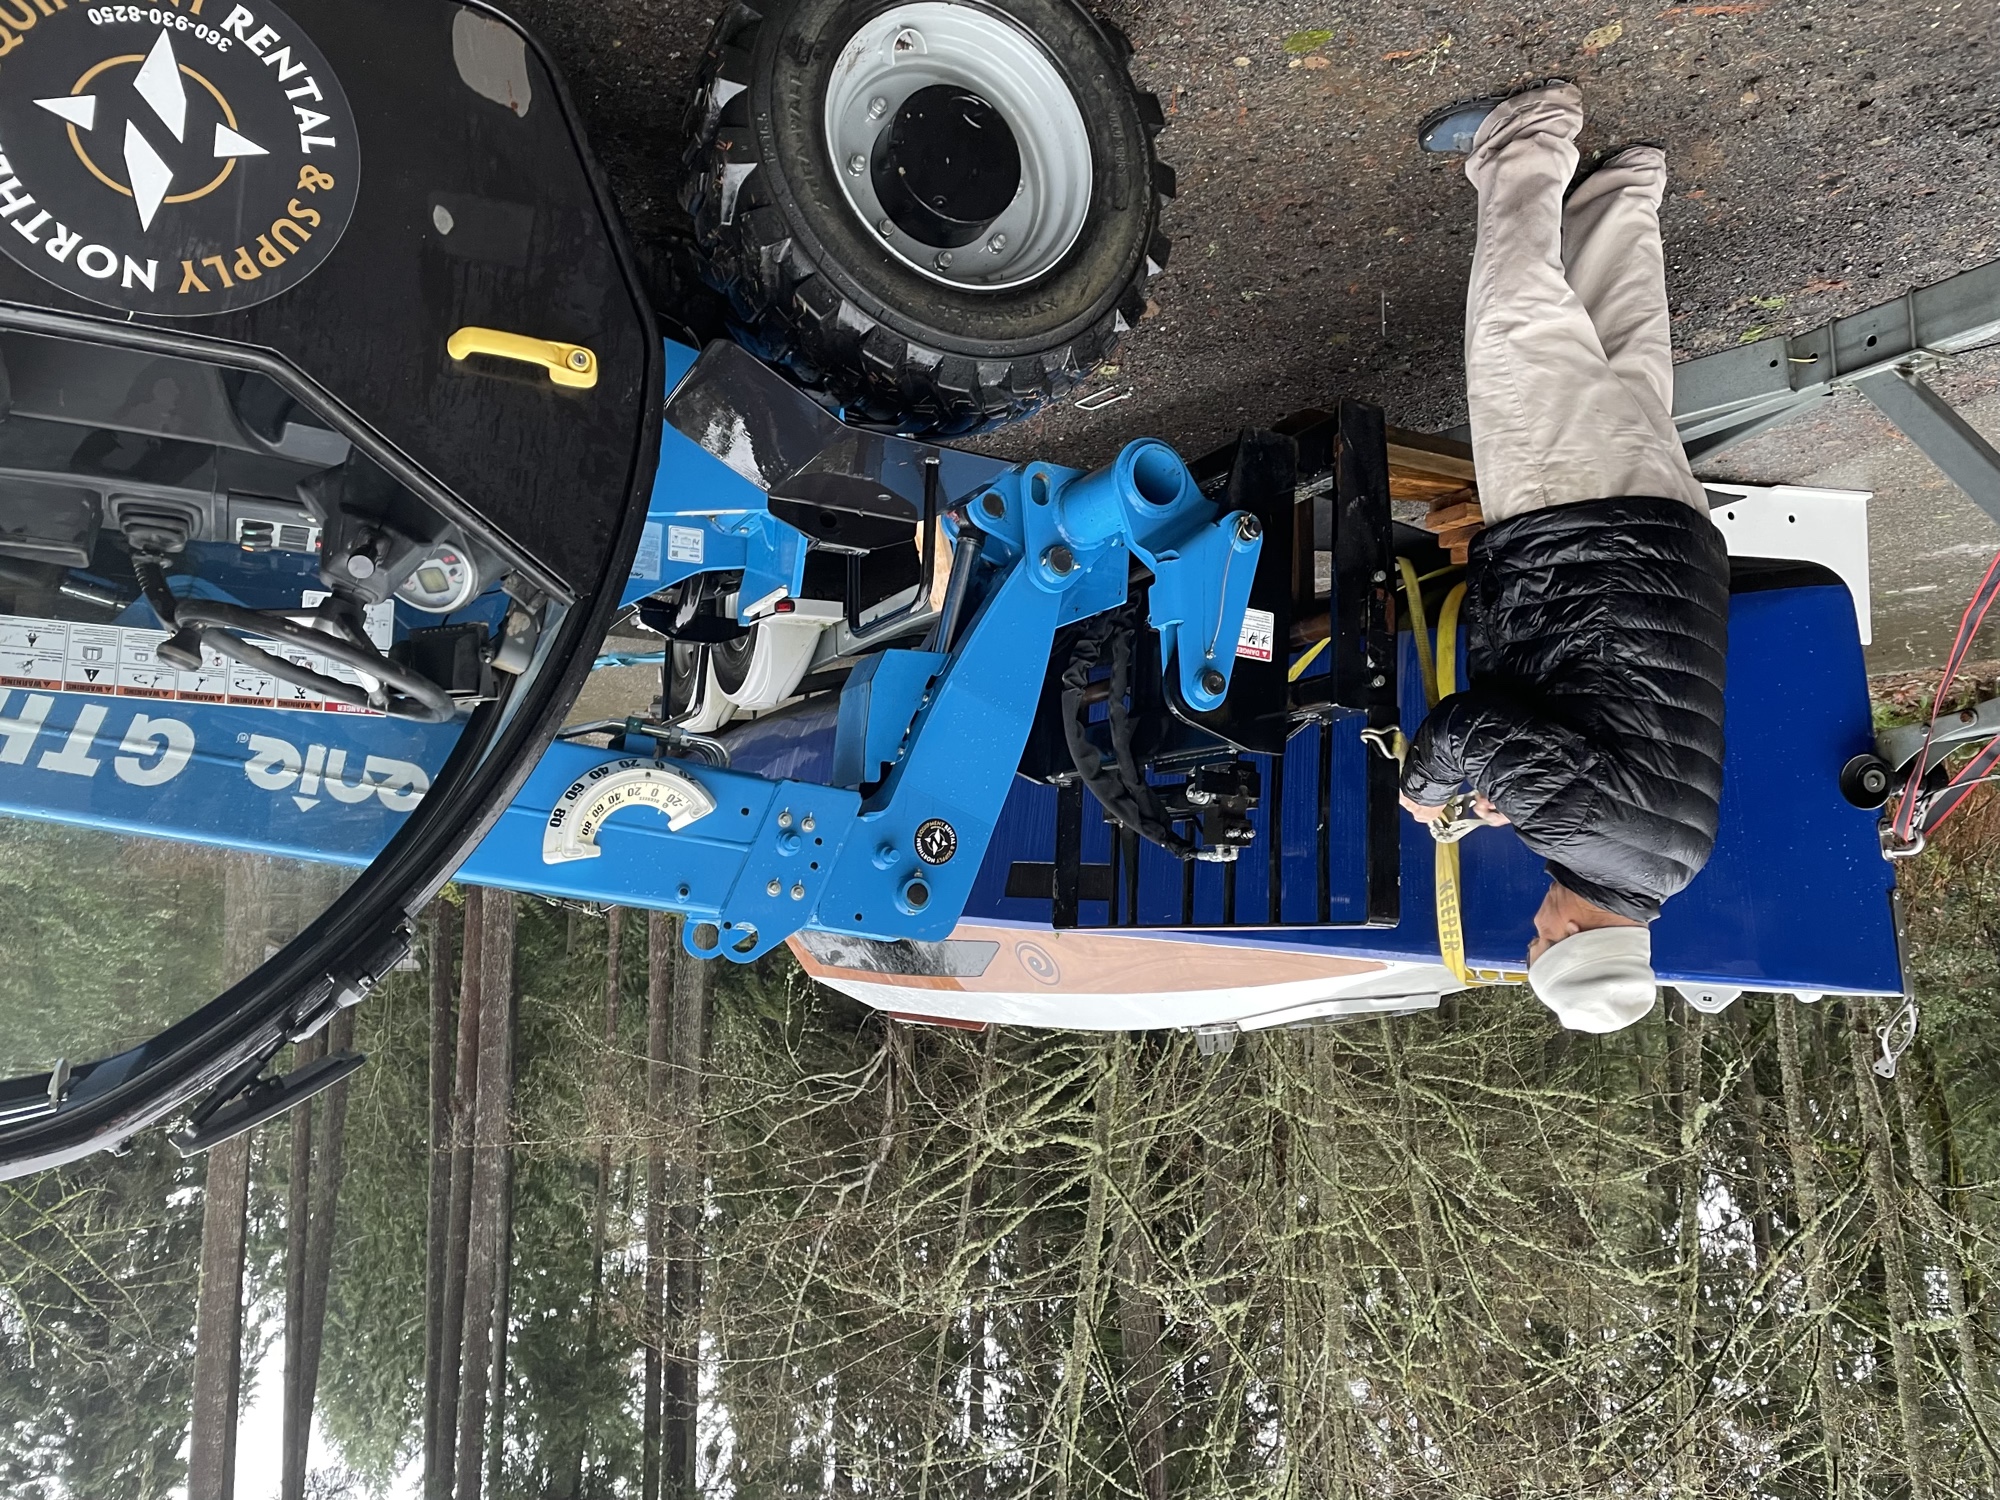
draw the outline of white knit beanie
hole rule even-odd
[[[1568,1030],[1599,1034],[1618,1031],[1642,1019],[1656,1003],[1657,982],[1651,966],[1650,929],[1641,926],[1613,926],[1582,931],[1549,948],[1529,969],[1529,985]]]

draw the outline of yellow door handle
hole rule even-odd
[[[449,356],[456,362],[477,354],[534,364],[545,368],[554,384],[570,388],[591,389],[598,383],[599,370],[597,357],[590,349],[574,344],[544,340],[482,327],[466,327],[453,334],[447,345]]]

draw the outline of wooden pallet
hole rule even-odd
[[[1476,477],[1470,445],[1450,439],[1392,428],[1387,431],[1391,501],[1420,502],[1428,505],[1428,513],[1419,524],[1436,536],[1455,564],[1465,565],[1471,541],[1483,525],[1478,498]]]

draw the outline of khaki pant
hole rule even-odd
[[[1482,126],[1464,170],[1479,193],[1478,238],[1469,291],[1465,342],[1471,430],[1484,518],[1490,525],[1527,511],[1600,498],[1644,495],[1682,499],[1707,515],[1708,503],[1671,422],[1673,375],[1659,208],[1666,180],[1665,155],[1654,147],[1630,148],[1591,175],[1564,201],[1579,159],[1575,141],[1583,120],[1579,91],[1568,85],[1516,96],[1500,106]]]

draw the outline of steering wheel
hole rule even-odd
[[[328,700],[423,723],[445,723],[456,717],[457,707],[448,693],[428,678],[391,660],[354,631],[350,623],[323,605],[313,613],[345,631],[338,635],[302,622],[294,612],[259,611],[215,600],[175,598],[167,586],[164,566],[157,559],[134,556],[134,569],[145,595],[166,628],[176,635],[158,648],[161,658],[185,670],[199,666],[199,650],[191,648],[183,636]],[[375,692],[274,654],[241,638],[245,634],[283,641],[347,667],[382,684]]]
[[[258,611],[209,600],[180,600],[173,621],[176,630],[192,631],[201,642],[287,682],[337,702],[378,709],[391,716],[427,723],[446,723],[456,716],[456,706],[448,694],[427,678],[392,661],[372,646],[314,628],[290,615],[273,611]],[[344,665],[381,683],[380,695],[264,650],[240,638],[244,633],[284,641]],[[214,640],[220,634],[227,644]]]

